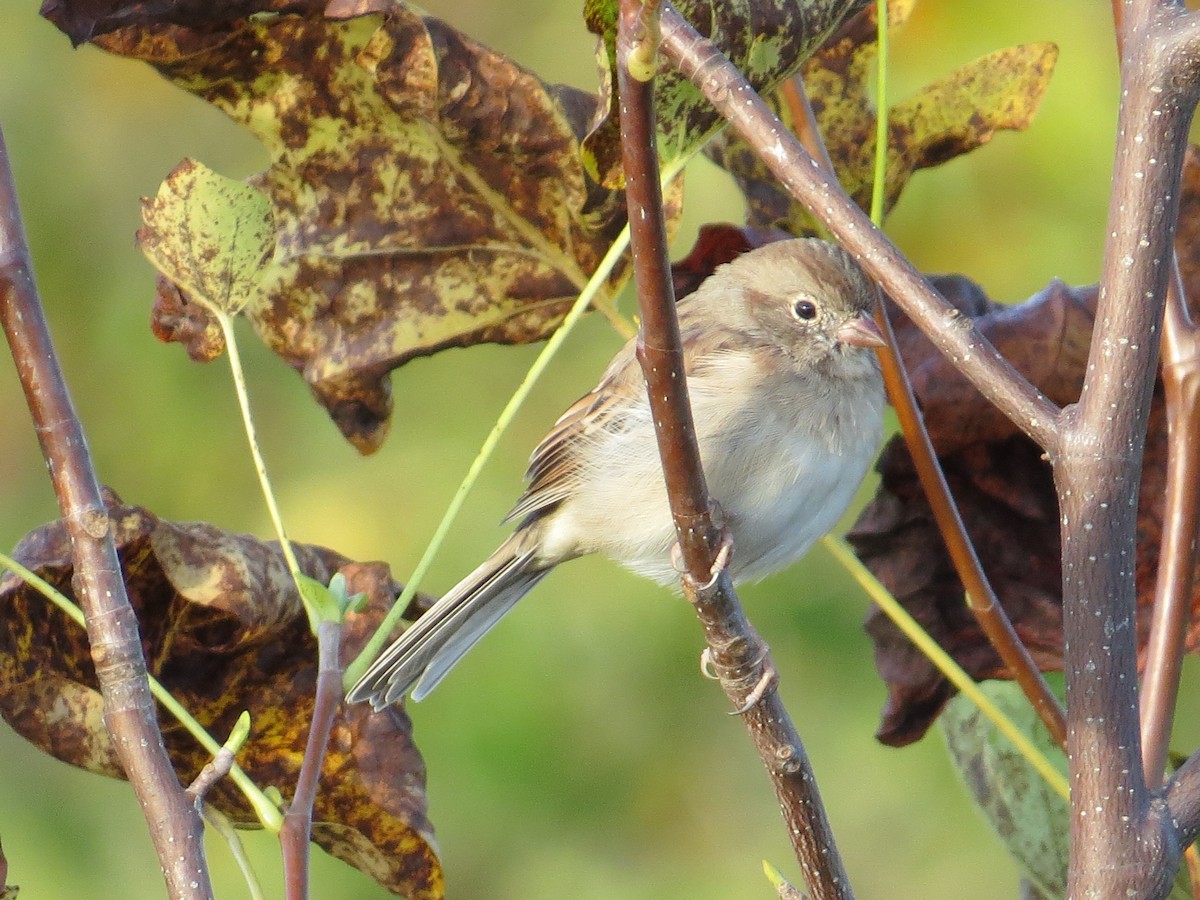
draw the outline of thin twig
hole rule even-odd
[[[89,641],[105,709],[105,723],[118,756],[140,802],[172,898],[209,898],[213,896],[203,849],[201,818],[178,780],[166,752],[156,718],[136,618],[127,595],[109,521],[80,422],[77,417],[58,362],[34,283],[5,142],[0,132],[0,315],[71,542],[77,593],[86,618]]]
[[[1168,423],[1168,453],[1162,535],[1150,630],[1147,643],[1141,697],[1142,760],[1148,786],[1160,786],[1164,775],[1185,650],[1186,635],[1191,616],[1193,578],[1200,499],[1200,342],[1187,310],[1177,259],[1173,259],[1171,280],[1164,319],[1162,376]]]
[[[342,683],[339,653],[341,622],[322,619],[317,630],[319,661],[314,708],[304,755],[294,795],[285,815],[280,837],[284,858],[285,888],[287,900],[303,900],[308,897],[309,855],[313,808],[332,727],[342,699]]]
[[[657,36],[656,3],[622,0],[617,43],[622,148],[632,235],[634,271],[643,321],[637,350],[647,385],[669,497],[687,577],[683,586],[705,629],[708,659],[745,723],[773,781],[793,846],[811,892],[818,898],[848,898],[852,895],[804,748],[776,689],[767,648],[745,617],[720,558],[720,532],[714,527],[688,399],[680,337],[671,283],[655,145],[652,83],[634,76],[652,74],[654,66],[647,62],[645,49]]]
[[[1066,731],[1065,713],[1012,624],[990,585],[952,496],[917,404],[907,373],[899,357],[895,336],[886,306],[880,302],[875,317],[888,346],[879,354],[888,395],[900,422],[902,433],[936,523],[957,574],[967,593],[969,608],[992,646],[1010,671],[1055,741],[1065,749]],[[795,126],[805,148],[832,174],[834,169],[802,82],[793,79],[786,85]],[[881,194],[882,181],[877,177],[876,195]]]
[[[232,769],[235,757],[235,752],[223,746],[218,752],[203,768],[186,790],[194,802],[200,802],[214,785],[229,774]]]
[[[1054,740],[1065,749],[1066,737],[1065,712],[1011,622],[991,587],[953,498],[917,405],[907,373],[899,360],[894,333],[885,307],[881,304],[876,318],[889,345],[880,355],[886,385],[919,480],[954,568],[966,591],[968,607],[993,648],[1010,671]]]

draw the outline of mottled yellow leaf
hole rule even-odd
[[[864,5],[863,0],[680,0],[674,4],[680,14],[713,41],[759,91],[766,91],[796,70],[815,48],[819,47],[848,14]],[[686,157],[726,124],[699,90],[673,66],[661,59],[655,85],[659,154],[664,164]],[[623,184],[618,116],[615,96],[617,0],[586,0],[583,13],[590,29],[602,37],[600,53],[608,75],[604,86],[607,112],[583,142],[584,160],[591,175],[613,189]]]
[[[274,222],[268,197],[254,187],[219,174],[190,159],[181,163],[166,179],[153,199],[144,199],[142,208],[143,226],[137,234],[138,245],[158,271],[181,287],[190,298],[211,308],[234,315],[256,297],[264,264],[274,248]]]
[[[889,140],[884,209],[889,211],[916,170],[939,164],[988,143],[997,130],[1021,130],[1029,126],[1050,80],[1057,57],[1057,48],[1048,42],[1003,49],[966,65],[891,107],[889,114]],[[874,5],[846,24],[828,44],[815,52],[802,68],[805,87],[841,185],[862,208],[869,208],[874,176],[876,114],[871,102],[873,66],[877,53]],[[816,221],[784,191],[743,140],[725,135],[712,145],[710,155],[736,177],[749,201],[749,225],[762,228],[777,227],[798,235],[817,233]],[[889,21],[893,29],[907,20],[913,2],[889,3]],[[777,95],[770,100],[786,123],[792,120],[789,109]]]
[[[148,61],[176,84],[215,105],[259,136],[271,156],[271,166],[252,181],[269,199],[275,222],[275,249],[257,297],[243,312],[265,343],[301,374],[347,438],[366,453],[378,447],[386,434],[391,407],[389,372],[413,357],[480,342],[522,343],[543,338],[555,328],[625,222],[624,198],[589,181],[580,162],[579,143],[597,108],[593,94],[545,83],[506,57],[396,0],[337,0],[302,13],[266,15],[191,28],[153,22],[120,30],[96,41],[111,52]],[[188,350],[205,359],[217,348],[187,310],[190,290],[164,283],[154,320],[160,335],[201,335]],[[624,268],[611,279],[614,290],[625,275]]]

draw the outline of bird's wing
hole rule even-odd
[[[570,406],[534,450],[526,474],[527,488],[504,521],[511,521],[547,514],[572,494],[574,487],[585,474],[584,450],[591,440],[629,428],[631,403],[646,403],[644,378],[635,353],[635,341],[629,341],[613,358],[597,386]],[[708,295],[703,288],[683,299],[678,308],[685,360],[684,368],[690,378],[704,368],[704,359],[717,357],[737,339],[721,320],[700,307],[700,300]]]
[[[547,514],[568,497],[584,471],[584,446],[604,433],[618,431],[624,427],[628,405],[623,398],[637,397],[640,401],[644,386],[631,341],[616,355],[596,387],[569,407],[533,451],[526,474],[527,488],[504,521],[509,521]]]

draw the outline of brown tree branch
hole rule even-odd
[[[1147,788],[1141,756],[1137,701],[1134,560],[1139,475],[1159,347],[1158,327],[1163,314],[1188,126],[1199,92],[1195,74],[1197,46],[1178,43],[1176,30],[1195,15],[1148,0],[1135,0],[1118,11],[1123,30],[1118,138],[1102,280],[1086,375],[1079,403],[1064,413],[1062,438],[1054,472],[1062,520],[1063,595],[1071,782],[1071,848],[1068,895],[1162,897],[1169,888],[1182,853],[1177,828],[1188,829],[1190,822],[1175,823]]]
[[[617,43],[622,150],[632,239],[634,272],[643,320],[638,343],[638,357],[645,375],[672,512],[687,574],[683,586],[704,627],[709,649],[705,654],[743,720],[772,779],[794,849],[813,897],[819,898],[853,897],[804,747],[775,688],[774,671],[766,646],[745,617],[718,554],[721,536],[712,521],[711,504],[701,467],[688,396],[670,273],[657,162],[651,76],[657,37],[657,2],[622,0]]]
[[[286,900],[305,900],[309,895],[309,861],[313,808],[333,724],[343,698],[342,675],[339,653],[342,626],[339,621],[321,620],[317,628],[318,654],[318,669],[314,708],[304,755],[295,792],[285,814],[280,836],[284,865]]]
[[[84,612],[97,679],[104,701],[105,723],[119,759],[140,802],[172,898],[204,898],[213,896],[202,843],[202,819],[172,769],[157,723],[137,622],[126,592],[108,518],[81,425],[77,417],[56,356],[34,282],[28,248],[23,232],[6,145],[0,132],[0,319],[7,337],[65,523],[71,538],[77,598]]]
[[[1176,787],[1170,813],[1146,789],[1141,766],[1137,718],[1133,614],[1133,534],[1139,469],[1157,352],[1157,333],[1178,198],[1178,180],[1200,68],[1200,27],[1196,15],[1179,7],[1129,1],[1122,12],[1130,26],[1125,56],[1119,142],[1103,285],[1088,374],[1080,404],[1060,414],[935,294],[788,134],[727,62],[669,7],[663,9],[663,51],[758,149],[775,175],[850,248],[938,347],[996,406],[1047,450],[1053,462],[1064,522],[1064,594],[1067,659],[1069,746],[1072,776],[1071,896],[1159,896],[1168,889],[1179,859],[1178,832],[1195,833],[1190,816],[1200,811],[1188,791]]]
[[[662,20],[663,54],[701,90],[719,112],[760,152],[762,160],[786,189],[817,216],[933,342],[972,383],[1011,420],[1053,456],[1057,437],[1058,409],[1014,369],[960,311],[945,301],[807,152],[747,82],[711,42],[700,35],[670,4],[664,2]]]
[[[1172,247],[1161,348],[1163,381],[1168,423],[1168,461],[1160,554],[1141,691],[1141,730],[1143,769],[1147,784],[1153,789],[1161,784],[1165,770],[1185,649],[1186,629],[1190,617],[1200,485],[1200,345],[1189,310],[1177,255]],[[1114,31],[1119,59],[1124,63],[1125,7],[1123,0],[1112,0]]]
[[[904,438],[920,482],[956,572],[968,596],[968,606],[994,649],[1008,668],[1055,741],[1065,748],[1066,734],[1065,713],[1028,650],[1020,639],[986,576],[950,491],[919,409],[906,371],[897,352],[895,337],[886,306],[880,302],[875,318],[887,340],[887,348],[879,354],[889,399],[898,416]],[[781,88],[793,118],[793,127],[806,150],[831,174],[834,170],[801,80],[797,76]]]
[[[1162,784],[1185,651],[1186,633],[1190,618],[1200,497],[1200,341],[1188,312],[1177,259],[1172,259],[1170,285],[1164,319],[1162,376],[1168,420],[1168,456],[1161,545],[1154,601],[1141,690],[1141,728],[1143,765],[1147,784],[1152,788]]]

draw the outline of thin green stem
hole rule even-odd
[[[629,229],[627,224],[617,237],[559,327],[551,337],[504,408],[471,464],[399,598],[370,639],[344,672],[343,683],[347,689],[356,683],[389,640],[393,630],[426,576],[467,497],[502,437],[544,371],[595,298],[600,295],[609,276],[628,246]]]
[[[149,681],[151,691],[156,700],[214,757],[223,747],[170,693],[160,682],[151,675]],[[38,575],[7,555],[0,553],[0,568],[7,568],[35,589],[82,628],[85,624],[84,615],[77,605]],[[278,806],[270,801],[263,792],[235,762],[230,772],[230,777],[245,796],[263,826],[276,834],[282,826],[283,818]]]
[[[978,684],[954,661],[857,558],[845,542],[827,535],[823,540],[824,545],[905,635],[939,670],[954,686],[974,703],[1002,734],[1006,736],[1054,791],[1068,801],[1069,793],[1066,779],[1042,752],[979,688]]]
[[[226,842],[235,861],[243,875],[251,900],[265,900],[265,895],[236,828],[228,817],[210,804],[204,803],[201,810],[206,823],[218,833]]]
[[[219,322],[225,340],[228,358],[245,431],[265,502],[289,570],[297,584],[297,589],[303,600],[305,595],[296,577],[300,572],[299,565],[285,531],[281,514],[266,469],[265,461],[262,455],[250,406],[249,397],[232,319],[225,311],[214,305],[208,305],[209,310]]]
[[[887,79],[888,61],[888,0],[876,0],[877,28],[877,46],[878,50],[876,82],[876,136],[874,163],[874,176],[872,192],[870,215],[877,228],[882,226],[886,188],[888,138],[889,134],[888,125]]]

